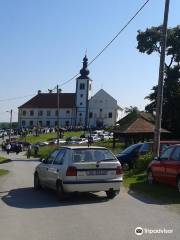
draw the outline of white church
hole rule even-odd
[[[76,80],[76,93],[65,93],[59,92],[59,105],[57,102],[57,94],[50,91],[47,93],[43,93],[39,90],[37,95],[32,98],[28,101],[19,107],[18,116],[19,127],[34,127],[38,126],[43,127],[53,127],[57,126],[59,121],[60,127],[69,128],[81,127],[100,128],[109,127],[114,125],[121,117],[122,109],[114,98],[101,88],[93,97],[92,94],[92,81],[89,77],[89,71],[87,68],[88,64],[88,60],[86,56],[83,59],[83,66],[80,72],[80,76]]]

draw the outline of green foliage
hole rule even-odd
[[[168,29],[167,36],[167,40],[166,55],[168,56],[166,64],[165,79],[164,83],[163,108],[162,123],[162,127],[170,130],[173,134],[174,138],[180,138],[180,120],[179,122],[180,116],[180,26],[172,28]],[[137,49],[142,53],[150,54],[155,53],[160,53],[161,47],[160,49],[161,31],[162,27],[160,26],[158,27],[154,27],[147,29],[143,33],[142,31],[138,31],[137,39],[138,43]],[[151,93],[145,98],[150,100],[150,104],[147,105],[145,109],[149,112],[153,112],[155,110],[156,104],[157,90],[157,86],[154,86]]]
[[[136,167],[138,171],[146,171],[147,168],[149,164],[153,159],[153,153],[151,152],[146,153],[148,154],[142,155],[138,158],[138,159],[136,163]]]

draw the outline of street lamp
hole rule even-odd
[[[11,137],[12,125],[12,109],[9,111],[5,111],[10,113],[10,125],[9,138],[9,143],[11,141]]]

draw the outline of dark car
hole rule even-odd
[[[142,147],[143,143],[136,143],[138,144],[134,144],[130,146],[125,149],[120,153],[116,156],[120,162],[124,170],[127,170],[133,168],[135,163],[138,158],[139,154],[139,149]]]
[[[168,184],[173,186],[177,186],[177,188],[180,194],[180,144],[178,145],[173,145],[169,147],[163,152],[159,158],[156,158],[149,164],[147,172],[148,176],[148,181],[151,185],[154,182],[160,182]]]
[[[139,154],[141,155],[145,155],[148,152],[153,152],[153,142],[144,142],[139,150]],[[160,144],[160,156],[164,151],[164,150],[168,148],[169,146],[177,144],[180,144],[180,141],[170,140],[163,140],[165,141],[161,141]]]

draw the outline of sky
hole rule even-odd
[[[45,92],[49,89],[54,88],[57,84],[61,84],[79,72],[82,66],[82,61],[87,48],[87,54],[89,61],[107,44],[135,13],[146,0],[44,0],[0,0],[0,122],[9,121],[9,110],[13,108],[13,121],[17,121],[17,117],[18,107],[35,95],[39,89]],[[152,87],[157,84],[158,78],[159,60],[159,56],[155,54],[149,55],[139,53],[137,49],[137,42],[136,38],[138,29],[144,31],[147,27],[162,25],[165,0],[151,0],[143,10],[128,27],[98,59],[93,64],[89,66],[90,73],[90,77],[93,81],[93,94],[102,88],[114,97],[122,108],[133,106],[137,106],[141,111],[148,102],[144,99],[150,92]],[[180,24],[180,17],[179,13],[180,5],[180,0],[171,0],[168,26],[173,27]],[[75,92],[75,79],[62,87],[62,92]]]

